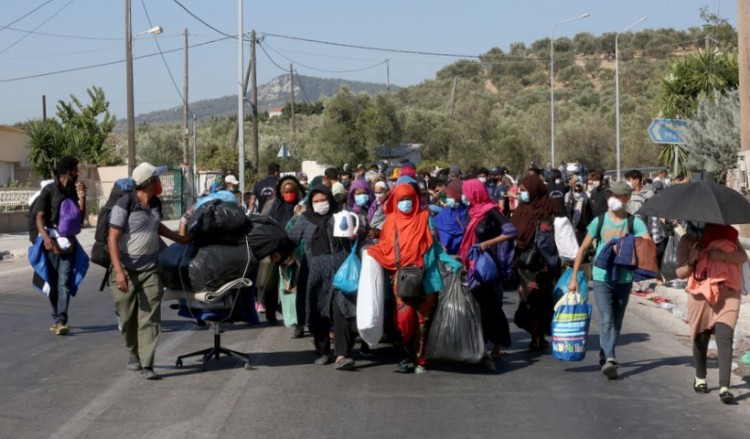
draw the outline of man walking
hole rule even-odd
[[[86,188],[82,183],[78,183],[78,159],[71,157],[62,157],[57,164],[55,181],[42,189],[39,196],[33,203],[31,215],[35,220],[36,230],[43,240],[48,264],[49,286],[50,290],[48,295],[52,308],[52,316],[55,322],[49,329],[57,335],[65,335],[69,334],[68,319],[68,310],[71,293],[71,277],[75,260],[75,246],[79,245],[75,239],[70,239],[67,248],[62,248],[56,240],[58,224],[60,220],[61,206],[65,200],[70,200],[78,206],[78,220],[80,225],[85,211]],[[36,236],[32,236],[32,242],[36,241]]]
[[[273,199],[280,174],[280,164],[272,163],[267,166],[267,176],[263,179],[257,182],[254,186],[251,193],[248,205],[248,213],[260,213],[262,210],[265,203],[268,199]],[[239,189],[244,191],[244,187]]]
[[[108,243],[112,264],[110,282],[116,310],[122,322],[121,332],[125,339],[126,347],[130,355],[127,365],[129,370],[141,370],[144,377],[149,380],[156,380],[161,378],[153,369],[155,350],[160,333],[162,286],[157,270],[157,263],[162,244],[159,235],[177,242],[187,243],[190,239],[173,232],[161,223],[162,213],[161,202],[158,196],[162,191],[159,175],[165,170],[143,162],[134,169],[132,177],[135,183],[135,192],[123,195],[111,211],[110,228]]]

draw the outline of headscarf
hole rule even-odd
[[[304,191],[298,179],[293,176],[282,177],[277,185],[274,199],[270,209],[269,216],[274,219],[284,228],[292,217],[293,217],[295,208],[299,202],[303,200],[304,195]],[[284,200],[281,192],[283,187],[289,184],[293,184],[297,193],[297,199],[295,203],[289,203]]]
[[[410,164],[406,164],[400,169],[398,177],[402,177],[407,176],[416,179],[416,170],[414,166]]]
[[[713,240],[726,240],[735,243],[737,240],[739,235],[737,229],[729,225],[707,224],[705,230],[702,240],[701,245],[702,248],[707,248]]]
[[[459,254],[460,250],[460,244],[464,235],[467,223],[467,210],[465,206],[458,201],[457,207],[451,208],[445,207],[433,218],[439,235],[440,241],[450,255]]]
[[[454,180],[449,183],[444,191],[446,195],[452,197],[456,202],[460,202],[463,192],[463,188],[462,190],[463,185],[461,180]]]
[[[350,210],[355,213],[360,214],[363,210],[368,211],[371,205],[375,203],[375,199],[374,194],[369,185],[368,182],[362,179],[356,179],[350,186],[347,199],[347,204]],[[359,206],[355,201],[355,196],[354,194],[356,190],[366,189],[369,197],[368,205],[364,206]]]
[[[389,193],[389,189],[387,184],[383,181],[379,181],[375,184],[375,188],[380,187],[384,188],[385,190],[383,199],[379,203],[375,198],[374,189],[372,194],[373,198],[368,210],[367,217],[368,223],[371,221],[379,207],[384,204],[388,197]]]
[[[497,209],[497,204],[493,202],[489,195],[485,186],[477,179],[472,179],[463,182],[462,189],[463,194],[469,202],[469,214],[470,220],[460,247],[460,255],[465,264],[468,264],[468,254],[470,249],[477,242],[475,231],[479,223],[483,220],[487,213],[493,209]]]
[[[511,219],[511,221],[518,233],[516,240],[516,245],[518,249],[523,250],[527,248],[535,238],[537,223],[561,214],[561,207],[559,202],[549,197],[546,187],[539,177],[535,175],[523,177],[519,184],[519,192],[522,185],[529,194],[529,203],[519,202]]]
[[[330,254],[332,250],[330,245],[327,227],[331,218],[338,210],[338,205],[330,189],[326,185],[319,184],[312,189],[308,195],[306,203],[306,210],[303,215],[316,227],[313,237],[310,243],[310,248],[313,256],[317,256]],[[329,204],[329,211],[324,215],[320,215],[314,212],[312,200],[315,193],[321,193],[325,195]]]
[[[429,226],[429,211],[419,208],[419,201],[417,193],[411,185],[403,184],[395,187],[389,197],[385,205],[386,220],[383,225],[378,243],[368,248],[369,254],[380,263],[383,268],[390,270],[396,270],[395,251],[395,237],[398,232],[400,264],[401,267],[412,265],[423,267],[423,256],[433,244],[433,238]],[[396,206],[399,200],[406,196],[412,199],[413,210],[408,214],[401,212]]]

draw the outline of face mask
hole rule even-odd
[[[369,195],[367,194],[358,194],[360,195],[355,195],[354,200],[355,198],[355,203],[361,207],[366,205],[369,201]]]
[[[456,200],[453,198],[447,197],[445,201],[446,206],[449,208],[456,208],[457,206]]]
[[[554,180],[555,184],[559,184],[558,185],[562,183],[562,180],[560,179],[556,179]]]
[[[383,193],[375,193],[375,198],[377,202],[381,202],[385,197],[385,192],[381,192]]]
[[[574,199],[577,201],[581,201],[584,200],[584,195],[581,193],[575,193],[574,195]]]
[[[593,187],[594,189],[595,187],[595,189],[599,187],[601,183],[598,181],[596,181],[591,183]]]
[[[291,192],[292,193],[283,193],[282,196],[283,200],[288,203],[291,204],[295,202],[297,198],[297,196],[295,193]]]
[[[592,192],[594,188],[593,184],[587,184],[587,192],[591,193]]]
[[[398,202],[397,206],[400,211],[405,214],[410,214],[413,208],[413,201],[411,200],[403,200]]]
[[[622,210],[624,207],[624,203],[620,200],[615,197],[610,197],[607,202],[608,203],[608,207],[611,211],[616,212]]]
[[[350,184],[350,181],[348,180],[342,180],[341,182],[345,189],[348,189]]]
[[[462,195],[461,199],[464,205],[465,204],[466,206],[470,206],[470,204],[471,204],[465,195]]]
[[[316,214],[320,215],[324,215],[328,213],[330,206],[329,208],[329,203],[328,201],[325,201],[321,202],[313,203],[313,210]]]
[[[487,178],[485,177],[479,177],[478,179],[481,183],[485,184],[487,182]]]
[[[629,181],[625,183],[631,188],[632,190],[634,186],[632,182]]]
[[[158,196],[158,195],[162,194],[163,190],[162,184],[160,180],[157,180],[155,184],[154,195]]]
[[[522,191],[518,194],[520,195],[520,200],[525,203],[529,203],[530,201],[530,197],[528,192],[526,191]]]

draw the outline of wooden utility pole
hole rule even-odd
[[[385,59],[386,63],[387,87],[387,93],[390,93],[390,74],[389,63],[389,59]]]
[[[737,27],[738,37],[739,79],[740,111],[740,141],[741,151],[750,151],[750,0],[738,0],[738,23]]]
[[[126,50],[126,90],[127,112],[127,141],[128,175],[131,175],[135,165],[136,156],[135,137],[134,104],[133,79],[132,39],[131,4],[131,0],[125,0],[125,28]]]
[[[294,79],[293,66],[294,65],[290,64],[290,84],[291,106],[291,116],[290,120],[292,132],[293,135],[296,134],[295,113],[295,109],[294,86]]]
[[[253,161],[256,172],[260,172],[259,154],[258,109],[257,76],[256,47],[256,33],[254,29],[251,33],[251,64],[250,68],[252,87],[252,131],[253,153],[254,154]]]
[[[46,99],[46,95],[43,95],[42,98],[42,107],[43,117],[43,121],[46,122],[47,118],[47,110]]]
[[[188,93],[189,89],[188,82],[188,31],[186,27],[184,31],[184,79],[183,102],[183,117],[184,121],[183,140],[183,154],[182,161],[185,165],[189,165],[188,147],[189,149],[189,131],[188,118],[189,114],[188,99]]]
[[[457,87],[458,77],[454,77],[451,94],[450,103],[450,115],[453,116],[455,106],[456,92]]]

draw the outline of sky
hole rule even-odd
[[[303,39],[348,45],[476,57],[497,46],[506,51],[513,42],[531,43],[550,36],[554,24],[589,12],[590,17],[555,26],[554,37],[569,36],[586,31],[596,35],[619,31],[644,16],[649,18],[632,30],[667,28],[683,30],[703,24],[698,11],[705,6],[737,26],[737,6],[735,0],[470,0],[456,1],[434,0],[287,0],[261,1],[243,0],[244,33],[255,30],[263,40],[257,52],[259,85],[287,72],[291,62],[299,75],[385,83],[387,79],[386,58],[392,85],[407,86],[434,78],[437,71],[461,58],[349,47],[299,40]],[[0,0],[0,125],[42,118],[42,95],[46,95],[48,115],[54,115],[56,102],[75,96],[87,103],[86,89],[95,85],[103,88],[113,114],[120,119],[126,117],[125,0]],[[182,105],[184,29],[189,32],[189,102],[237,94],[239,79],[238,21],[240,0],[132,0],[135,115]],[[164,29],[162,35],[135,35],[157,25]],[[244,44],[244,69],[249,58],[249,44]]]

